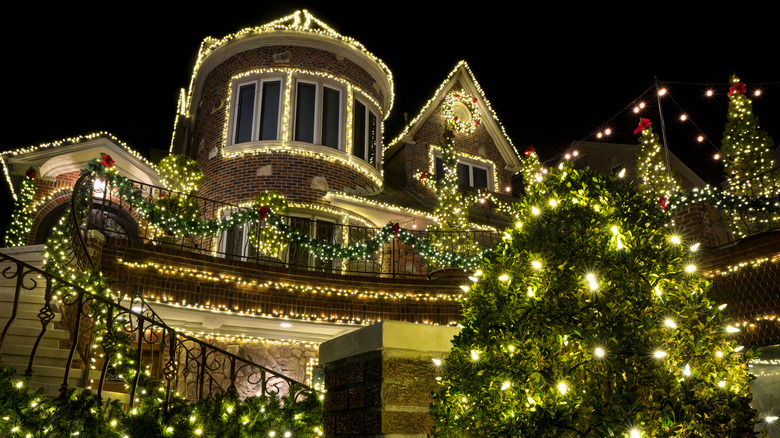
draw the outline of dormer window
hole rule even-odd
[[[379,129],[378,128],[378,119],[375,113],[368,109],[366,105],[355,98],[353,108],[354,112],[353,117],[353,155],[367,162],[373,166],[376,164],[377,142]]]
[[[337,88],[328,86],[318,82],[299,80],[296,86],[294,141],[298,141],[323,145],[339,150],[341,145],[342,105],[341,90]]]
[[[236,86],[237,103],[235,107],[235,121],[233,133],[233,144],[253,141],[274,140],[279,139],[279,126],[282,90],[282,81],[279,77],[255,80],[241,83]]]

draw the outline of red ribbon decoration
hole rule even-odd
[[[393,232],[395,236],[395,238],[398,238],[398,234],[400,230],[400,226],[399,223],[393,223],[391,226]]]
[[[660,207],[664,210],[665,210],[668,204],[666,197],[663,197],[663,196],[659,198],[657,202]]]
[[[424,180],[428,178],[428,176],[427,172],[423,172],[420,176],[420,180]]]
[[[639,123],[639,124],[635,130],[634,129],[634,134],[636,134],[642,131],[651,125],[651,121],[650,120],[646,118],[642,118]]]
[[[115,166],[115,162],[111,157],[110,155],[106,154],[101,154],[102,156],[102,161],[99,163],[103,165],[107,168],[111,168]]]
[[[32,179],[32,180],[37,181],[37,172],[34,170],[31,169],[26,171],[25,176]]]
[[[270,207],[267,205],[263,205],[265,206],[259,206],[258,209],[260,213],[261,217],[261,219],[267,219],[268,214],[270,211]]]
[[[478,126],[480,125],[480,121],[481,120],[477,119],[475,121],[474,119],[474,124]]]
[[[728,95],[739,94],[745,94],[746,92],[746,85],[743,83],[739,82],[732,85],[729,89]]]
[[[524,151],[524,155],[526,156],[530,155],[530,154],[535,152],[535,150],[534,146],[530,146]]]
[[[476,97],[472,97],[472,102],[475,103],[477,102],[477,98]]]

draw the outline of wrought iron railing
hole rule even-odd
[[[98,183],[80,190],[91,190],[92,205],[90,213],[73,220],[82,223],[81,230],[97,229],[107,236],[175,247],[187,251],[264,265],[273,265],[291,269],[303,269],[340,274],[396,278],[403,277],[425,277],[441,265],[425,260],[418,249],[395,238],[385,242],[373,253],[353,258],[324,259],[298,242],[285,242],[280,249],[264,252],[260,243],[252,239],[260,234],[252,232],[269,225],[263,220],[240,225],[212,234],[174,234],[152,224],[145,215],[137,212],[116,188]],[[173,191],[136,181],[129,181],[134,192],[155,205],[163,202],[168,215],[206,220],[226,217],[250,208]],[[346,245],[371,240],[380,234],[379,228],[339,223],[335,220],[292,215],[282,217],[285,226],[295,230],[324,245]],[[463,252],[464,247],[469,247],[465,254],[476,256],[483,250],[492,248],[500,235],[491,231],[438,232],[436,236],[425,231],[409,230],[422,240],[439,242],[438,250]],[[82,178],[76,186],[88,185]],[[464,246],[463,242],[474,243]]]
[[[30,302],[31,298],[23,299],[26,294],[33,296],[36,289],[43,287],[44,293],[37,317],[41,326],[22,373],[35,379],[38,347],[59,312],[63,315],[54,328],[70,333],[64,344],[69,352],[58,368],[63,372],[59,391],[64,392],[79,378],[73,374],[80,372],[86,380],[98,382],[92,388],[101,397],[108,381],[117,378],[114,362],[121,337],[129,342],[133,352],[132,379],[128,381],[131,407],[135,400],[135,395],[142,372],[159,377],[165,382],[167,398],[175,392],[193,401],[234,390],[242,397],[275,393],[286,395],[294,391],[295,400],[312,392],[311,388],[284,375],[169,327],[137,296],[123,296],[122,302],[115,302],[105,297],[95,295],[72,283],[0,252],[0,263],[3,267],[2,278],[14,284],[12,309],[0,335],[0,357],[10,355],[6,342],[11,329],[19,320],[18,311],[22,302]],[[102,322],[94,340],[90,335],[98,328],[97,320]],[[88,359],[83,361],[77,360],[77,354]]]

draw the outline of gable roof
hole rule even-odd
[[[384,151],[385,156],[392,153],[412,139],[417,131],[431,115],[455,83],[460,83],[466,93],[478,98],[477,104],[482,115],[481,124],[485,126],[507,165],[508,170],[518,172],[521,168],[521,162],[516,148],[507,134],[505,129],[487,100],[481,87],[475,78],[466,61],[460,61],[441,84],[415,118],[410,121],[396,138],[386,144]]]

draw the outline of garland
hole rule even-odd
[[[21,184],[20,194],[18,198],[15,202],[10,222],[6,231],[4,242],[6,247],[13,247],[26,245],[29,234],[32,228],[34,216],[31,207],[33,203],[36,190],[37,178],[37,173],[32,167],[26,171],[25,176]]]
[[[451,267],[466,269],[471,269],[477,266],[487,250],[480,251],[475,255],[464,255],[445,250],[438,250],[428,241],[393,223],[389,223],[379,230],[377,234],[366,241],[354,242],[344,245],[337,243],[332,244],[313,239],[300,231],[286,224],[283,217],[270,205],[257,205],[253,208],[236,211],[225,217],[202,220],[191,214],[177,214],[166,208],[155,208],[155,202],[146,199],[132,185],[128,180],[120,175],[113,166],[108,166],[97,158],[87,164],[86,171],[97,179],[102,179],[118,190],[118,194],[130,205],[147,218],[151,224],[172,235],[211,235],[243,224],[265,221],[280,233],[280,238],[300,246],[314,253],[321,259],[330,260],[337,258],[366,258],[378,251],[384,244],[395,238],[413,246],[424,258],[447,264]]]
[[[455,130],[462,133],[469,133],[474,132],[481,123],[481,115],[477,105],[477,98],[461,92],[454,92],[447,95],[444,100],[443,111],[447,123]],[[471,114],[471,120],[460,120],[455,113],[455,107],[459,104],[464,105]]]

